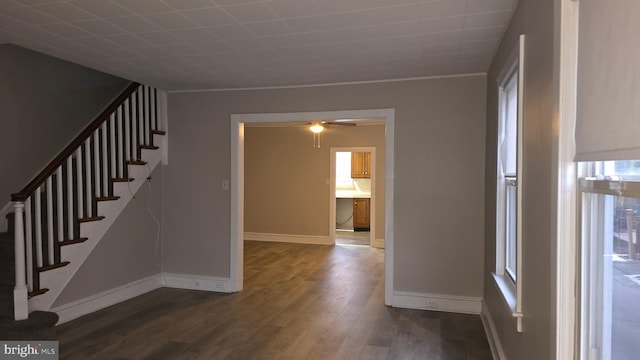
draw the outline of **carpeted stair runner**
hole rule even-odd
[[[12,228],[8,232],[0,233],[0,319],[13,319],[13,289],[15,280],[14,255],[14,241],[13,230]]]

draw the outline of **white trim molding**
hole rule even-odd
[[[145,278],[74,301],[51,309],[50,311],[57,313],[59,317],[58,325],[78,318],[85,315],[92,313],[163,287],[180,289],[197,290],[226,293],[231,293],[230,279],[198,275],[166,273],[161,273]]]
[[[244,123],[296,122],[303,123],[325,119],[357,118],[362,119],[383,119],[385,124],[385,239],[385,276],[385,305],[392,305],[393,293],[393,249],[394,227],[393,215],[394,199],[394,145],[395,109],[391,108],[384,109],[374,109],[310,112],[231,114],[230,120],[231,124],[231,177],[231,184],[230,258],[230,279],[232,291],[241,291],[243,286],[243,268],[244,210]]]
[[[183,274],[167,273],[163,273],[164,287],[183,289],[208,291],[228,293],[232,292],[231,283],[230,278],[225,278],[197,275]]]
[[[480,314],[482,299],[481,297],[472,297],[441,294],[432,294],[398,291],[393,292],[393,307],[422,310],[428,310],[448,312],[474,314]]]
[[[372,247],[384,249],[385,248],[385,244],[384,239],[379,238],[375,238],[371,243],[371,245]]]
[[[574,137],[575,133],[576,114],[578,38],[579,1],[561,1],[560,5],[560,27],[555,31],[560,31],[560,40],[556,47],[559,58],[559,82],[558,135],[557,162],[558,173],[557,188],[557,214],[556,257],[557,265],[555,269],[556,331],[555,341],[556,345],[555,360],[572,359],[576,356],[575,351],[579,336],[576,325],[579,321],[577,313],[579,306],[576,291],[578,277],[577,256],[579,247],[577,178],[578,170],[574,159],[576,150]]]
[[[486,304],[483,299],[481,309],[481,318],[485,331],[493,359],[500,360],[506,360],[506,357],[496,329],[495,324]]]
[[[285,243],[308,244],[329,245],[333,245],[333,241],[330,236],[303,235],[283,234],[266,233],[248,232],[244,232],[244,240],[260,241],[267,242],[281,242]]]
[[[523,332],[522,313],[522,291],[526,275],[523,271],[523,180],[525,176],[523,163],[524,115],[524,86],[525,35],[521,34],[497,78],[500,110],[497,159],[496,176],[496,266],[493,274],[497,287],[511,311],[512,315],[516,318],[516,331]],[[514,151],[508,149],[504,143],[507,139],[506,128],[508,120],[505,110],[507,95],[504,89],[514,77],[517,81],[516,144],[516,153],[515,174],[507,174],[504,151]],[[508,175],[515,176],[515,189],[516,193],[515,206],[515,244],[511,244],[511,239],[506,230],[512,210],[508,210],[508,195],[507,191]],[[510,258],[508,251],[509,245],[515,246],[515,269],[509,267],[507,259]],[[510,284],[508,278],[514,280]]]
[[[59,317],[58,325],[105,308],[133,298],[162,287],[163,285],[163,278],[161,274],[157,274],[152,276],[129,283],[76,301],[53,308],[50,311],[57,313]]]
[[[476,73],[461,74],[445,75],[440,75],[416,77],[400,78],[377,80],[362,81],[340,82],[328,83],[306,84],[298,85],[276,86],[251,87],[235,88],[203,89],[179,90],[171,90],[167,93],[181,93],[204,92],[219,92],[236,91],[259,90],[263,90],[309,88],[335,86],[345,86],[352,85],[371,84],[391,82],[412,81],[430,79],[453,78],[466,77],[471,76],[486,75],[485,71]]]
[[[496,287],[502,295],[503,302],[508,309],[510,313],[516,320],[516,328],[518,332],[523,332],[523,326],[522,322],[523,314],[518,308],[518,300],[516,290],[516,284],[513,284],[510,279],[507,279],[505,275],[492,274]]]

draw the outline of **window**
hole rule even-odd
[[[513,316],[517,318],[517,330],[522,332],[521,295],[521,257],[522,182],[522,147],[523,117],[522,90],[524,35],[521,35],[518,43],[498,78],[499,101],[498,106],[497,170],[496,183],[496,266],[494,278]]]
[[[517,214],[518,208],[517,193],[518,173],[517,169],[518,139],[518,118],[517,114],[518,102],[518,73],[514,70],[501,91],[501,119],[500,124],[502,129],[501,134],[502,140],[499,147],[500,173],[499,187],[501,188],[504,205],[504,218],[500,226],[504,228],[503,237],[499,240],[504,243],[504,251],[499,255],[504,258],[504,268],[501,272],[506,273],[514,283],[517,277],[517,259],[516,255],[517,249]]]
[[[640,227],[640,161],[634,160],[620,161],[593,162],[583,163],[584,172],[589,177],[583,177],[580,182],[581,198],[582,259],[581,334],[581,359],[635,359],[640,351],[640,309],[637,305],[640,297],[640,248],[638,238]]]
[[[353,184],[353,180],[351,177],[351,152],[336,152],[336,188],[341,189],[354,189]]]

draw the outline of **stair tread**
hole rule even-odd
[[[157,135],[166,135],[166,132],[161,130],[152,130],[151,133]]]
[[[112,181],[115,182],[131,182],[135,180],[134,178],[113,178]]]
[[[146,149],[155,150],[159,149],[159,147],[154,145],[140,145],[141,150],[142,149]]]
[[[129,165],[146,165],[147,163],[147,162],[140,160],[130,160],[126,163]]]
[[[88,240],[88,238],[79,238],[75,239],[66,240],[59,242],[60,247],[61,246],[64,246],[69,245],[76,244],[84,242]]]
[[[68,265],[71,263],[68,261],[64,261],[64,262],[48,265],[43,266],[38,268],[37,270],[40,272],[48,271],[51,270],[63,267]]]
[[[96,221],[99,221],[105,219],[105,217],[103,216],[99,216],[95,217],[83,218],[78,219],[78,222],[81,223]]]
[[[32,297],[40,295],[45,293],[49,291],[49,289],[47,288],[43,288],[41,289],[32,291],[28,293],[28,298],[32,298]]]
[[[94,200],[99,201],[114,201],[120,199],[120,197],[118,196],[105,196],[101,197],[98,197]]]

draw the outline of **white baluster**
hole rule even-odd
[[[57,217],[58,237],[58,241],[64,241],[64,214],[63,205],[64,197],[63,190],[63,186],[62,165],[56,170],[57,184],[56,182],[57,188],[56,204],[57,206],[56,213]]]
[[[14,236],[15,246],[15,285],[13,294],[14,298],[14,320],[23,320],[28,318],[28,292],[26,283],[25,266],[25,247],[23,214],[24,206],[24,202],[14,202],[14,208],[15,212],[14,225],[15,232]]]
[[[95,191],[95,197],[106,196],[106,193],[103,193],[101,187],[101,172],[102,168],[100,166],[100,131],[96,130],[92,136],[93,140],[94,150],[94,156],[93,160],[95,172],[95,185],[94,183]]]
[[[67,217],[68,235],[68,239],[74,239],[73,228],[73,175],[73,156],[69,156],[67,159],[66,171],[67,175]]]
[[[151,144],[150,137],[150,131],[149,133],[150,125],[149,127],[150,119],[149,98],[149,88],[148,86],[144,86],[144,107],[145,111],[144,126],[144,131],[145,139],[144,144],[147,145]]]
[[[156,130],[157,126],[156,125],[157,118],[156,120],[156,95],[155,90],[154,88],[150,88],[150,129]],[[150,138],[154,135],[150,134]]]
[[[78,147],[76,151],[76,174],[77,194],[78,218],[81,219],[85,217],[84,210],[84,200],[83,196],[84,196],[83,188],[84,180],[82,168],[83,168],[82,155],[82,150],[81,152],[82,147]]]
[[[38,188],[35,193],[35,203],[34,207],[35,209],[35,227],[36,249],[36,259],[37,267],[43,267],[42,240],[42,223],[41,192],[41,188]]]
[[[101,170],[103,178],[103,185],[102,194],[105,196],[109,195],[109,190],[108,167],[108,158],[109,154],[107,150],[107,127],[106,122],[103,122],[102,127],[102,158],[103,164],[102,162]]]
[[[125,127],[124,125],[125,145],[125,160],[131,160],[131,151],[130,122],[130,113],[129,100],[127,99],[124,103],[124,107],[125,111],[124,115],[124,119]],[[124,166],[126,167],[127,165],[125,162]]]
[[[85,182],[86,196],[85,200],[87,205],[87,212],[86,216],[89,217],[96,215],[92,213],[92,197],[91,172],[91,155],[90,150],[91,148],[90,139],[86,139],[84,148],[85,156],[85,161],[86,171]]]
[[[116,149],[115,145],[116,141],[115,134],[115,128],[116,124],[115,117],[115,112],[110,117],[110,144],[111,170],[111,178],[115,178],[119,177],[117,172],[116,161]]]
[[[33,290],[33,258],[34,258],[32,242],[33,240],[32,217],[32,211],[31,213],[32,206],[33,196],[30,196],[25,203],[25,209],[24,220],[26,231],[26,262],[27,280],[28,290],[31,291]]]
[[[135,161],[138,159],[137,151],[138,141],[137,133],[138,123],[137,119],[138,119],[137,97],[137,93],[134,92],[131,97],[132,111],[131,110],[132,116],[131,121],[133,125],[132,128],[132,132],[131,136],[133,145],[132,150],[134,153],[132,157]]]
[[[124,171],[124,167],[122,163],[123,144],[123,140],[122,127],[123,122],[122,105],[117,110],[117,115],[116,119],[117,127],[117,146],[118,152],[117,150],[119,156],[117,156],[118,162],[118,169],[119,177],[124,177],[125,172]]]
[[[46,179],[46,203],[47,225],[47,237],[48,259],[48,264],[55,264],[54,257],[54,230],[53,223],[54,225],[53,216],[53,197],[52,178],[51,176]]]
[[[144,95],[143,90],[144,92],[144,86],[140,86],[137,91],[138,97],[138,115],[139,113],[138,122],[138,145],[144,144]]]

